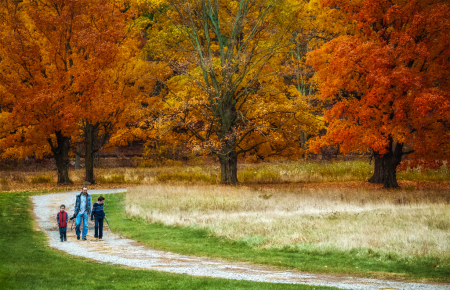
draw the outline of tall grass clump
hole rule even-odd
[[[188,172],[184,173],[180,172],[176,172],[172,173],[163,173],[156,176],[156,180],[160,182],[186,182],[190,183],[195,182],[202,182],[211,184],[215,184],[217,181],[217,175],[205,174],[197,172]]]
[[[144,177],[143,175],[137,174],[120,174],[116,173],[114,174],[104,174],[97,177],[96,180],[97,181],[101,183],[109,184],[113,183],[120,184],[139,184],[143,181]]]
[[[398,172],[397,177],[399,180],[430,181],[435,181],[450,180],[450,171],[445,164],[438,169],[427,169],[423,170],[421,167],[415,168],[407,168],[406,170]]]
[[[35,184],[44,183],[51,183],[53,181],[53,177],[52,176],[44,175],[39,175],[31,177],[31,183]]]
[[[208,186],[156,185],[151,187],[131,188],[126,195],[126,215],[142,217],[150,222],[161,222],[167,225],[194,226],[206,229],[214,235],[259,248],[283,247],[300,248],[306,245],[320,251],[338,250],[347,251],[366,249],[381,253],[391,253],[401,257],[415,257],[428,256],[450,260],[450,208],[448,192],[444,190],[389,191],[366,189],[330,189],[308,188],[265,190],[237,187]]]
[[[97,181],[101,183],[125,183],[125,176],[122,174],[114,174],[112,175],[102,175],[97,177],[96,180]]]
[[[10,189],[9,183],[7,179],[8,178],[0,178],[0,191],[9,191]]]
[[[238,180],[243,183],[247,184],[248,183],[257,183],[261,184],[268,183],[278,183],[282,182],[280,172],[276,170],[274,170],[270,168],[265,168],[257,169],[247,168],[249,169],[244,169],[240,171],[238,171]]]
[[[275,166],[279,171],[282,180],[290,182],[331,182],[354,181],[368,180],[373,172],[373,165],[370,165],[368,161],[360,160],[355,160],[353,161],[335,161],[326,163],[312,162],[289,162],[270,165],[272,171]]]

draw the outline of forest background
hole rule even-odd
[[[449,27],[449,7],[447,2],[435,1],[269,1],[70,1],[1,1],[0,68],[0,153],[3,159],[54,158],[57,170],[57,183],[72,183],[69,173],[70,159],[84,158],[85,181],[94,185],[94,159],[99,153],[132,143],[144,144],[143,161],[133,163],[142,167],[180,161],[201,156],[220,163],[217,181],[224,184],[238,184],[238,161],[303,160],[312,156],[343,153],[369,157],[374,163],[373,175],[368,181],[389,188],[398,187],[396,171],[408,168],[439,169],[448,165],[449,108],[449,41],[445,34]]]

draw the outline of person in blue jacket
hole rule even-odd
[[[84,186],[81,193],[76,196],[76,200],[75,207],[74,217],[76,217],[76,230],[77,240],[80,240],[81,229],[80,231],[81,220],[83,220],[83,225],[82,240],[86,242],[86,237],[88,232],[88,228],[89,216],[91,215],[92,201],[91,196],[87,192],[87,188],[88,187]]]
[[[94,237],[97,241],[98,238],[101,241],[103,237],[103,223],[105,216],[103,209],[104,200],[105,200],[103,196],[99,196],[98,200],[93,206],[93,208],[91,216],[91,221],[95,218],[95,233]]]

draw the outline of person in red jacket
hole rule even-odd
[[[65,213],[65,205],[61,205],[60,208],[60,212],[58,212],[57,217],[58,227],[59,225],[60,236],[61,242],[66,241],[67,241],[67,237],[66,236],[67,231],[68,215],[66,211]]]

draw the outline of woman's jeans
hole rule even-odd
[[[83,213],[85,214],[77,215],[76,220],[76,233],[77,237],[79,237],[81,232],[80,229],[81,220],[83,219],[83,227],[82,238],[85,239],[88,232],[88,223],[89,217],[87,213]]]

